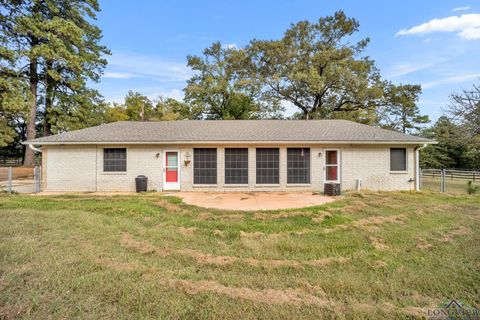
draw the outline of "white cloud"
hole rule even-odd
[[[452,9],[452,12],[465,11],[469,10],[470,8],[470,6],[462,6],[464,7],[459,7]]]
[[[238,47],[236,43],[229,43],[231,44],[226,44],[222,45],[224,48],[229,49],[237,49]]]
[[[452,16],[444,18],[437,18],[413,27],[409,29],[403,29],[396,33],[397,36],[408,35],[423,35],[438,32],[455,32],[462,38],[470,40],[475,39],[480,39],[480,14],[464,14],[460,16]]]
[[[435,87],[446,84],[457,83],[459,83],[476,79],[480,79],[480,73],[468,73],[466,74],[462,74],[448,77],[441,79],[423,83],[421,85],[423,89],[427,89]]]
[[[129,79],[137,77],[137,75],[131,73],[117,72],[113,72],[107,71],[103,76],[104,78],[119,79]]]
[[[397,64],[392,67],[390,72],[386,72],[388,73],[388,77],[393,78],[398,77],[419,71],[429,68],[438,63],[436,62],[428,62],[424,63],[401,63]]]
[[[191,77],[191,72],[185,62],[180,62],[167,60],[160,57],[135,53],[113,52],[112,56],[108,57],[108,71],[105,73],[117,78],[127,79],[134,77],[142,77],[152,79],[161,82],[183,82]]]

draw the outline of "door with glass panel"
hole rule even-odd
[[[165,151],[164,158],[163,190],[180,190],[180,184],[179,151]]]
[[[329,149],[325,150],[325,158],[324,171],[325,175],[324,178],[324,182],[329,183],[340,183],[340,155],[339,150],[335,149],[331,150],[333,149],[327,150]]]

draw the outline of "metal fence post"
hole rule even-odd
[[[13,189],[12,176],[12,167],[9,167],[8,170],[8,193],[12,193]]]
[[[441,179],[440,192],[445,192],[445,169],[442,169],[441,172]]]

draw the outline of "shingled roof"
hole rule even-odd
[[[98,126],[59,134],[27,141],[26,144],[44,145],[49,144],[88,144],[97,143],[101,144],[112,143],[181,143],[238,142],[315,142],[334,143],[338,142],[349,143],[408,143],[412,144],[433,143],[431,140],[344,120],[193,120],[182,120],[178,121],[136,122],[123,121]]]

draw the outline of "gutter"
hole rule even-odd
[[[28,147],[35,152],[42,153],[42,149],[40,148],[33,147],[35,146],[32,144],[28,144]]]
[[[416,176],[415,179],[415,189],[416,191],[420,191],[420,170],[419,159],[420,161],[419,155],[419,151],[424,148],[427,147],[427,144],[423,144],[422,146],[419,146],[414,149],[415,153],[415,162],[416,166],[415,171]]]
[[[252,140],[200,140],[194,141],[188,140],[184,141],[180,140],[177,141],[43,141],[26,141],[21,144],[56,145],[237,145],[241,144],[248,145],[254,144],[259,145],[291,145],[295,144],[304,145],[308,144],[329,145],[336,145],[340,144],[347,145],[409,145],[414,144],[418,145],[419,143],[426,144],[437,144],[437,141],[416,141],[394,140],[379,140],[375,141],[369,140],[359,140],[355,141],[349,140],[326,140],[281,140],[277,141],[261,140],[256,141]]]

